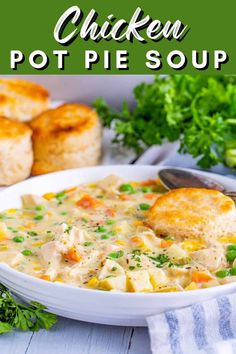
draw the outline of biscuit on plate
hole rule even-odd
[[[99,161],[101,154],[101,135],[102,133],[100,121],[95,110],[83,104],[65,104],[55,109],[51,109],[43,113],[34,119],[30,124],[33,131],[33,139],[34,161],[32,172],[33,176],[61,170],[79,167],[90,166],[96,165]]]
[[[199,239],[205,242],[211,242],[224,235],[230,233],[234,225],[236,214],[235,204],[232,199],[219,192],[214,190],[195,188],[182,188],[173,190],[160,197],[148,211],[148,222],[155,230],[159,235],[168,236],[173,236],[180,240],[185,238],[194,239]]]
[[[31,138],[32,132],[30,128],[26,124],[19,122],[10,120],[4,117],[0,116],[0,186],[6,186],[18,182],[28,177],[30,173],[33,161],[33,155]]]
[[[25,122],[31,120],[35,116],[39,114],[48,109],[49,103],[49,94],[47,90],[38,84],[27,81],[15,79],[0,79],[0,115],[7,117],[7,118]]]

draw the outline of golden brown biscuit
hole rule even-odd
[[[10,120],[4,117],[0,116],[0,185],[10,185],[14,183],[18,182],[28,177],[30,173],[33,161],[33,155],[31,139],[32,131],[26,124]]]
[[[32,174],[36,175],[72,168],[95,165],[98,163],[101,153],[101,125],[95,110],[83,104],[65,104],[57,108],[49,110],[35,118],[30,124],[33,131],[33,146],[35,159],[32,170]]]
[[[232,199],[215,190],[192,188],[182,188],[173,190],[158,198],[154,205],[149,209],[148,216],[148,222],[155,230],[159,234],[165,236],[173,236],[179,239],[189,238],[192,239],[196,238],[201,239],[206,242],[216,240],[217,238],[230,232],[232,228],[236,216],[235,205]]]
[[[7,118],[25,122],[25,121],[29,121],[35,116],[48,109],[49,103],[49,94],[47,90],[41,86],[37,84],[30,82],[22,80],[14,79],[0,79],[0,115],[7,117]]]

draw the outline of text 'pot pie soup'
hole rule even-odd
[[[236,215],[234,202],[220,192],[195,188],[173,190],[169,192],[162,187],[158,180],[151,180],[140,182],[126,182],[115,176],[109,176],[95,183],[84,184],[56,193],[48,193],[42,196],[26,195],[22,197],[23,205],[21,209],[7,209],[0,214],[0,260],[17,270],[48,281],[64,283],[77,287],[111,291],[134,292],[154,292],[179,291],[206,288],[236,281]]]

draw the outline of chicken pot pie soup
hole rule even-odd
[[[84,184],[56,193],[48,193],[41,196],[25,194],[22,198],[22,208],[5,210],[0,215],[0,260],[19,271],[48,281],[65,283],[76,287],[125,292],[167,292],[199,289],[236,281],[236,247],[235,206],[232,200],[219,192],[202,189],[181,189],[169,192],[163,188],[157,179],[140,182],[126,182],[115,176],[109,176],[96,183]]]

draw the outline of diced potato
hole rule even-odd
[[[109,290],[126,291],[126,276],[124,275],[120,275],[122,276],[118,276],[114,277],[112,276],[104,279],[99,282],[99,287],[105,290]]]
[[[47,202],[47,198],[36,195],[30,194],[26,194],[21,197],[22,201],[24,207],[28,208],[32,208],[38,205],[45,204]]]
[[[154,289],[154,290],[158,287],[162,285],[164,285],[168,283],[168,279],[165,273],[162,269],[152,269],[154,270],[149,270],[150,280],[151,283]]]
[[[126,274],[125,273],[125,272],[121,265],[114,261],[109,259],[106,259],[106,260],[101,271],[99,275],[99,279],[103,279],[110,275],[114,276],[118,276]]]
[[[188,256],[187,252],[177,245],[175,244],[172,245],[168,248],[167,253],[170,259],[174,261],[175,260],[179,260],[187,257]]]
[[[153,287],[151,282],[150,279],[149,272],[146,270],[142,270],[138,271],[135,271],[127,272],[127,290],[131,292],[148,292],[153,291]]]

